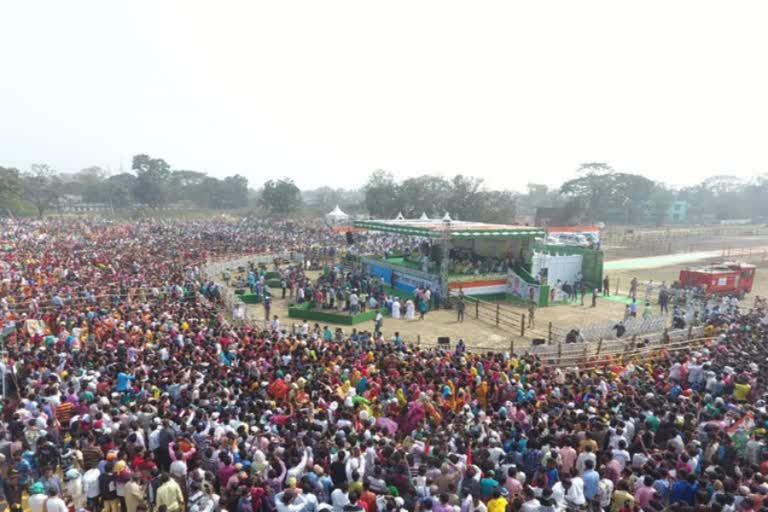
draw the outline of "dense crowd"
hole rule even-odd
[[[4,392],[0,446],[0,488],[8,508],[60,512],[66,509],[115,512],[158,511],[315,512],[455,511],[468,512],[603,510],[614,512],[675,510],[768,511],[768,472],[766,388],[768,322],[764,302],[748,311],[732,309],[702,318],[712,342],[651,360],[611,362],[600,367],[558,369],[527,355],[469,353],[462,344],[453,349],[420,349],[355,332],[327,336],[314,329],[295,334],[227,323],[216,303],[203,269],[206,258],[257,252],[300,251],[325,256],[343,248],[344,238],[307,223],[142,222],[138,223],[23,221],[0,225],[0,298]]]

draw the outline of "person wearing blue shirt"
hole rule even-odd
[[[656,496],[659,497],[662,502],[664,502],[668,496],[670,487],[669,480],[663,475],[658,475],[652,486],[656,491]]]
[[[556,483],[560,481],[559,474],[558,470],[556,466],[556,460],[553,458],[549,458],[547,461],[546,475],[547,481],[547,488],[551,489]]]
[[[594,462],[591,460],[586,460],[584,465],[585,469],[582,479],[584,484],[584,488],[583,490],[585,498],[589,501],[593,500],[598,493],[599,487],[600,475],[594,468]]]
[[[135,379],[135,376],[124,372],[119,372],[117,376],[117,386],[116,388],[118,392],[125,392],[129,390],[130,382]]]
[[[679,478],[672,484],[670,491],[670,504],[681,502],[693,506],[694,502],[694,499],[699,487],[695,475],[691,474],[685,474],[684,472],[680,472]]]

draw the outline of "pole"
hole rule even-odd
[[[524,314],[522,314],[521,319],[521,337],[524,337],[525,335],[525,329],[526,315]]]
[[[442,257],[440,267],[440,275],[442,295],[447,302],[449,298],[448,275],[448,271],[450,256],[450,230],[451,222],[450,218],[447,214],[443,221],[443,228],[444,226],[442,241]]]
[[[497,302],[496,307],[496,327],[500,326],[499,325],[500,315],[500,306]]]
[[[552,334],[553,328],[551,320],[548,324],[548,344],[550,344],[551,346],[552,340]]]
[[[476,315],[476,319],[479,319],[479,299],[475,299],[475,305]]]

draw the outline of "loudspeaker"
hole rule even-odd
[[[353,245],[354,243],[353,235],[351,231],[347,231],[346,234],[346,240],[348,245]]]
[[[438,337],[437,339],[437,343],[440,345],[446,345],[446,346],[450,345],[450,337]]]
[[[547,340],[543,338],[536,338],[532,339],[532,345],[536,346],[541,345],[545,345]]]

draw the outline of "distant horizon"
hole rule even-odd
[[[575,170],[571,175],[566,177],[559,183],[548,183],[532,178],[516,187],[495,187],[486,179],[481,176],[458,172],[451,174],[445,174],[424,172],[400,176],[396,173],[392,173],[396,181],[400,182],[408,178],[427,175],[449,179],[459,174],[470,177],[483,179],[484,187],[491,190],[506,190],[520,193],[525,192],[527,184],[536,184],[545,185],[551,190],[559,190],[562,183],[580,175]],[[260,189],[267,180],[274,179],[291,178],[303,193],[327,187],[334,189],[343,189],[351,192],[361,190],[365,185],[366,180],[375,169],[366,173],[359,186],[344,186],[340,184],[323,183],[315,186],[307,186],[296,178],[289,176],[273,176],[265,178],[257,183],[249,179],[249,189],[255,191]],[[653,180],[674,190],[678,190],[701,183],[707,179],[719,176],[730,176],[738,179],[745,184],[756,178],[768,176],[768,172],[743,176],[736,174],[719,173],[701,177],[698,181],[688,184],[678,185],[662,180]],[[136,174],[131,168],[130,162],[120,170],[116,171],[97,165],[87,165],[75,170],[63,171],[48,163],[35,161],[31,164],[47,164],[59,174],[74,175],[81,171],[90,167],[99,167],[108,172],[109,176],[125,173]],[[227,175],[209,173],[201,169],[177,168],[172,165],[172,170],[177,171],[184,170],[201,172],[217,178],[223,178]],[[0,167],[15,168],[22,172],[28,171],[29,169],[6,163],[0,161]],[[614,172],[624,172],[630,174],[641,174],[614,168]],[[240,174],[247,178],[249,177],[241,173],[232,173],[228,175]],[[150,155],[150,156],[162,158],[162,155]],[[387,168],[382,170],[390,172]]]

